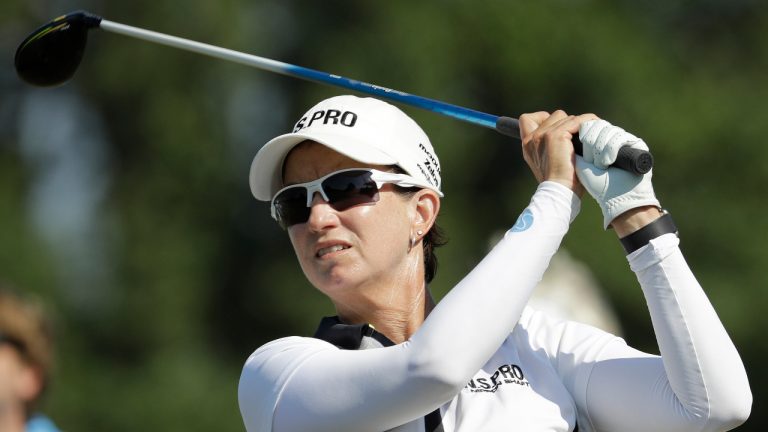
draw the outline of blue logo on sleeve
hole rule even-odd
[[[533,214],[530,209],[525,209],[521,215],[518,218],[515,224],[509,231],[512,232],[522,232],[528,230],[532,226],[534,222],[534,218]]]

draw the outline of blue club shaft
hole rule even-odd
[[[125,35],[210,56],[243,64],[281,74],[352,90],[377,97],[424,109],[467,122],[493,129],[496,128],[498,116],[391,89],[359,81],[328,73],[211,45],[130,26],[102,19],[99,26],[103,30]]]
[[[499,117],[494,115],[447,103],[372,84],[351,79],[303,67],[286,64],[284,74],[312,81],[349,89],[366,94],[434,112],[460,120],[489,128],[495,129]]]
[[[411,106],[420,108],[460,120],[489,128],[511,137],[520,138],[519,124],[518,120],[510,117],[493,115],[470,109],[394,90],[299,66],[194,41],[121,24],[95,17],[99,22],[98,26],[104,30],[198,53],[285,75],[344,88]],[[653,164],[653,158],[649,152],[628,147],[622,147],[613,165],[638,174],[643,174],[649,171]],[[573,141],[577,153],[581,155],[581,143],[576,136]]]

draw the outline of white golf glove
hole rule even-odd
[[[576,171],[579,179],[589,194],[593,196],[600,206],[604,217],[604,226],[606,230],[617,216],[631,209],[649,205],[660,207],[659,201],[656,199],[651,182],[652,170],[642,176],[617,168],[609,167],[616,159],[620,148],[624,146],[646,150],[649,148],[643,140],[603,120],[593,120],[581,124],[579,138],[583,145],[583,156],[576,156]]]

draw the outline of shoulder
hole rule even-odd
[[[241,374],[238,389],[238,398],[242,417],[246,425],[247,430],[270,430],[273,412],[282,391],[290,380],[293,373],[305,361],[313,355],[324,350],[334,350],[339,349],[326,342],[315,338],[293,336],[272,341],[258,348],[246,361]]]
[[[260,376],[268,375],[272,372],[281,370],[292,366],[301,364],[308,357],[320,351],[330,349],[338,349],[332,345],[319,339],[307,337],[292,336],[275,340],[264,344],[251,354],[246,361],[243,370],[241,378],[241,384],[244,379],[253,378],[254,373]]]
[[[255,356],[278,352],[282,352],[288,350],[293,350],[310,349],[320,347],[332,347],[334,346],[318,338],[297,336],[290,336],[271,341],[266,343],[257,349],[249,358],[249,360]]]

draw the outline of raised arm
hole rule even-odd
[[[594,430],[603,431],[615,430],[632,431],[662,430],[677,431],[719,431],[731,429],[744,422],[749,415],[752,399],[745,369],[737,351],[707,297],[682,256],[674,226],[660,213],[651,183],[651,173],[638,177],[610,168],[606,170],[617,147],[628,144],[648,148],[641,140],[606,122],[600,121],[582,126],[582,141],[585,147],[585,158],[578,161],[579,176],[586,188],[597,200],[603,210],[605,226],[611,225],[629,253],[628,260],[639,281],[648,305],[661,357],[645,354],[631,348],[618,339],[606,346],[594,362],[584,388],[574,390],[576,399]]]

